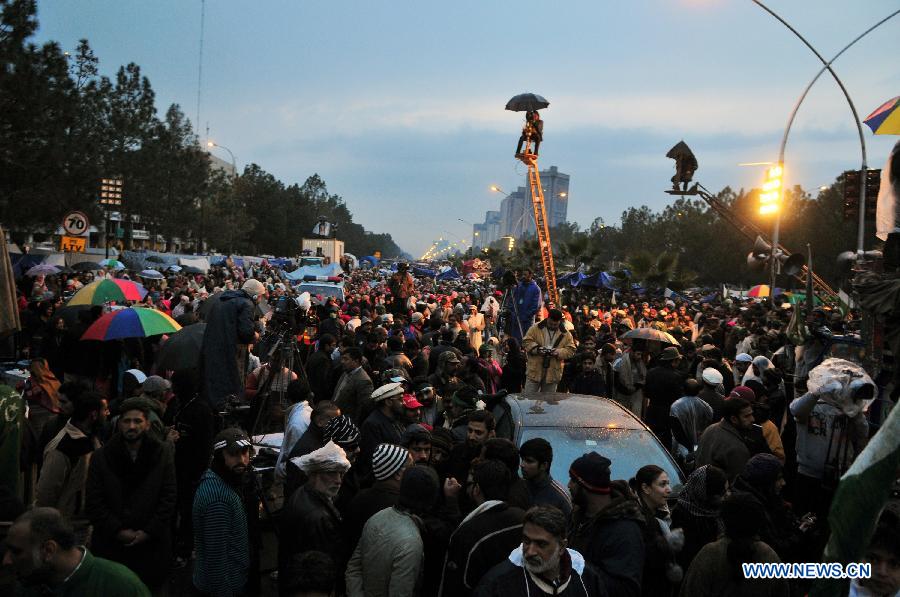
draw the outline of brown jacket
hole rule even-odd
[[[541,381],[543,373],[543,356],[532,351],[539,347],[549,347],[556,348],[559,354],[559,358],[551,358],[545,381],[547,383],[555,383],[561,381],[563,369],[563,361],[572,357],[575,352],[575,344],[571,333],[564,329],[562,321],[558,331],[554,334],[553,341],[550,341],[546,330],[545,319],[529,328],[523,340],[523,348],[527,354],[526,378],[533,381]]]
[[[86,436],[81,430],[69,421],[61,431],[49,442],[44,451],[43,463],[36,489],[35,507],[56,507],[67,519],[84,517],[85,487],[91,455],[100,446],[96,438]]]

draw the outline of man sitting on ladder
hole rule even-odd
[[[530,110],[526,112],[526,121],[519,139],[516,151],[515,157],[520,159],[523,155],[522,151],[524,143],[525,149],[525,154],[530,153],[530,143],[534,140],[534,148],[533,155],[537,158],[539,146],[542,140],[543,123],[537,110]]]

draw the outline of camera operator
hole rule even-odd
[[[206,319],[207,325],[204,336],[202,350],[202,365],[205,396],[215,411],[220,411],[225,407],[228,396],[241,396],[243,392],[247,346],[259,340],[255,325],[256,302],[267,294],[264,285],[256,279],[250,279],[245,282],[240,290],[228,290],[223,292],[216,298],[207,299],[215,301],[209,310]]]
[[[523,341],[523,348],[527,354],[526,377],[524,393],[555,392],[563,371],[563,361],[572,357],[576,351],[573,336],[562,326],[563,314],[557,309],[550,309],[547,318],[529,328]]]

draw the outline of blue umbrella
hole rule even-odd
[[[139,276],[143,278],[156,280],[160,280],[164,279],[164,275],[159,272],[159,271],[151,269],[147,269],[140,272]]]

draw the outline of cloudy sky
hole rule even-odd
[[[512,156],[521,126],[521,115],[503,110],[508,97],[530,90],[548,97],[540,167],[554,165],[571,176],[569,219],[587,227],[597,216],[615,224],[626,206],[646,204],[658,210],[671,198],[663,193],[673,168],[664,153],[681,138],[693,148],[701,166],[695,178],[714,191],[727,185],[750,188],[762,181],[763,167],[739,167],[738,163],[774,160],[791,107],[822,64],[783,26],[750,0],[667,0],[538,2],[390,0],[383,1],[207,0],[199,133],[233,150],[240,167],[253,161],[289,184],[319,172],[332,192],[342,195],[358,222],[377,232],[390,232],[403,248],[418,257],[437,236],[471,239],[471,227],[458,220],[482,221],[485,209],[497,209],[500,197],[488,189],[494,183],[509,191],[523,184],[525,169]],[[176,102],[194,122],[197,116],[201,0],[39,0],[40,40],[53,39],[73,50],[79,38],[89,38],[106,75],[132,60],[140,65],[156,91],[160,113]],[[859,141],[850,109],[834,82],[823,75],[800,110],[787,147],[786,183],[812,188],[831,183],[840,172],[861,166]],[[768,5],[792,24],[828,59],[864,30],[900,7],[895,0],[768,0]],[[889,98],[900,95],[900,15],[860,41],[834,64],[863,118]],[[897,137],[875,137],[865,128],[870,167],[881,167]]]

